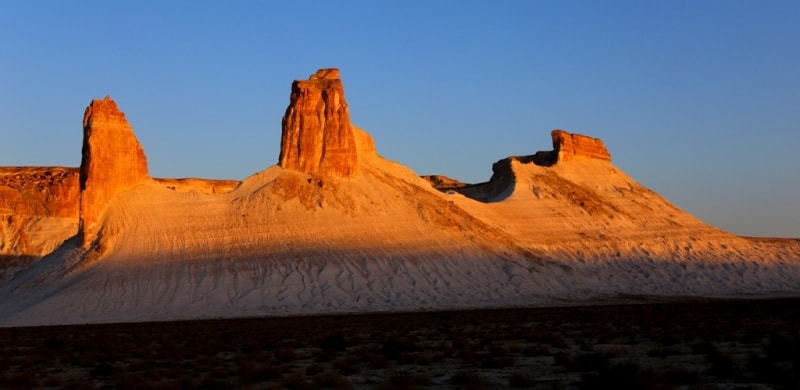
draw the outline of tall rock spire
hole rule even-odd
[[[279,164],[282,168],[339,177],[354,177],[358,167],[358,157],[356,151],[356,141],[350,122],[347,103],[344,96],[343,88],[338,69],[320,69],[307,80],[297,80],[293,82],[290,102],[282,121],[282,134]]]
[[[116,195],[136,185],[149,178],[146,158],[143,150],[124,114],[110,97],[106,96],[105,99],[94,99],[86,109],[83,121],[84,134],[80,172],[80,210],[79,233],[81,245],[85,246],[93,241],[97,233],[98,223],[108,204]]]

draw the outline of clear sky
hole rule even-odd
[[[417,174],[442,174],[469,182],[488,181],[494,160],[551,149],[550,130],[559,128],[604,139],[615,164],[635,179],[710,224],[743,235],[800,237],[800,1],[339,1],[207,1],[0,1],[0,165],[80,165],[82,111],[92,99],[111,95],[126,114],[147,153],[151,174],[157,177],[243,178],[278,162],[281,117],[288,103],[291,80],[303,79],[323,67],[340,67],[353,123],[373,134],[379,153],[412,168]]]

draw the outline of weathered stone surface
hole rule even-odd
[[[604,145],[602,140],[579,134],[570,133],[562,130],[553,130],[551,134],[553,142],[554,150],[557,154],[557,161],[562,162],[582,158],[590,158],[611,161],[611,156]]]
[[[584,158],[597,159],[607,161],[611,161],[611,157],[604,145],[602,140],[584,135],[571,133],[561,130],[553,130],[551,134],[554,150],[550,151],[539,151],[531,156],[525,156],[536,164],[543,166],[550,166],[558,162],[564,162]]]
[[[282,168],[339,177],[351,177],[356,174],[358,166],[358,157],[355,137],[350,122],[348,109],[338,69],[321,69],[307,80],[297,80],[293,82],[290,102],[282,121],[282,134],[279,164]]]
[[[77,168],[51,167],[1,167],[0,172],[0,256],[42,256],[64,241],[76,234],[79,210],[79,174]]]
[[[422,177],[432,183],[433,187],[441,191],[454,191],[474,199],[486,202],[496,200],[498,196],[506,192],[508,188],[514,184],[515,179],[512,165],[515,163],[526,164],[532,163],[541,166],[550,167],[557,163],[566,162],[584,158],[610,161],[611,157],[604,145],[602,140],[584,135],[571,133],[561,130],[553,130],[551,134],[554,150],[550,151],[539,151],[532,155],[520,156],[511,156],[496,162],[492,165],[493,174],[488,182],[473,184],[465,184],[452,179],[436,175]]]
[[[182,178],[178,179],[168,178],[152,178],[155,182],[163,185],[168,189],[183,192],[194,192],[210,194],[223,194],[232,191],[241,183],[236,180],[223,180],[192,178]]]
[[[93,240],[97,232],[97,224],[108,204],[116,195],[131,188],[148,179],[147,161],[143,150],[125,117],[124,113],[119,110],[115,102],[108,97],[104,99],[94,99],[86,109],[83,122],[84,135],[80,173],[80,187],[81,191],[80,208],[80,237],[81,245],[87,245]]]

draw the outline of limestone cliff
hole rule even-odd
[[[97,232],[97,224],[108,204],[116,195],[148,179],[148,169],[145,154],[123,112],[119,110],[115,102],[107,95],[105,99],[94,99],[86,109],[83,122],[84,134],[80,175],[80,229],[79,233],[81,245],[86,245],[92,241]]]
[[[438,175],[431,175],[422,177],[430,182],[433,187],[441,191],[455,191],[474,199],[482,201],[497,201],[508,195],[508,189],[514,182],[514,174],[512,170],[512,163],[527,164],[532,163],[539,166],[550,167],[558,163],[562,163],[584,159],[593,159],[611,162],[611,157],[602,140],[584,135],[572,133],[557,129],[552,131],[551,135],[554,149],[550,151],[539,151],[532,155],[520,156],[511,156],[494,163],[492,167],[493,174],[488,182],[473,184],[465,184],[453,179]]]
[[[554,150],[550,151],[541,151],[532,156],[533,161],[538,165],[549,166],[559,162],[566,162],[584,158],[597,159],[607,161],[611,161],[611,157],[602,140],[584,135],[572,133],[557,129],[552,131],[551,134]]]
[[[297,80],[293,82],[290,102],[282,121],[282,134],[279,164],[282,168],[339,177],[351,177],[356,174],[358,166],[357,146],[353,130],[350,123],[349,114],[338,69],[321,69],[307,80]]]
[[[54,167],[9,167],[0,169],[0,256],[41,256],[46,254],[76,233],[78,217],[79,191],[78,170],[74,168]]]

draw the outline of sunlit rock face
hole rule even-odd
[[[602,140],[584,135],[571,133],[561,130],[553,130],[551,133],[554,149],[558,156],[557,158],[558,162],[563,162],[581,158],[588,158],[611,161],[611,157]]]
[[[0,256],[42,256],[67,239],[75,235],[78,218],[79,190],[78,170],[74,168],[56,167],[1,167],[0,172]]]
[[[352,177],[357,173],[358,160],[355,136],[351,127],[347,105],[338,69],[321,69],[307,80],[297,80],[293,82],[290,102],[282,121],[282,134],[279,164],[282,168],[339,177]]]
[[[109,202],[118,194],[148,179],[147,161],[143,150],[124,114],[118,108],[115,102],[108,97],[104,99],[96,99],[86,108],[83,123],[84,133],[81,165],[80,170],[80,216],[79,233],[81,244],[86,246],[93,240],[97,232],[98,223]]]
[[[565,162],[585,158],[611,161],[611,157],[601,139],[591,137],[579,134],[571,133],[561,130],[553,130],[551,134],[554,150],[550,151],[540,151],[529,157],[535,164],[545,166],[550,166],[556,163]]]

